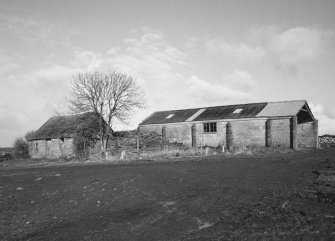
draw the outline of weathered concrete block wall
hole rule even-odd
[[[184,124],[179,124],[171,125],[167,125],[166,132],[166,136],[168,141],[176,142],[180,142],[187,146],[192,146],[192,137],[191,130],[192,124],[190,123],[186,123]]]
[[[154,132],[160,134],[161,136],[163,127],[164,125],[166,128],[165,132],[166,136],[166,140],[172,142],[177,142],[182,143],[185,145],[190,146],[192,145],[192,141],[191,130],[192,124],[190,123],[187,123],[183,124],[173,124],[145,126],[141,126],[139,129],[140,133],[149,134],[150,132]]]
[[[155,132],[161,135],[163,126],[166,126],[166,137],[167,141],[174,141],[182,143],[190,147],[192,146],[192,124],[196,130],[195,129],[196,143],[197,147],[204,146],[209,146],[214,147],[223,146],[227,147],[226,138],[226,131],[227,121],[217,121],[217,133],[204,133],[203,123],[192,123],[170,124],[146,126],[140,126],[138,130],[142,133],[146,133]],[[266,146],[266,119],[254,119],[252,120],[236,120],[230,121],[233,138],[233,146],[240,147],[250,147],[257,146],[261,147]],[[291,140],[290,118],[284,118],[282,119],[271,119],[271,124],[269,125],[271,129],[270,133],[271,137],[271,146],[278,147],[285,147],[289,148]],[[300,141],[300,146],[311,146],[315,145],[315,129],[312,122],[299,125],[298,138]]]
[[[239,146],[265,146],[265,119],[261,120],[233,121],[231,121],[232,126],[234,141],[234,145]],[[174,141],[182,143],[187,146],[192,147],[192,123],[182,123],[180,124],[169,124],[161,125],[143,126],[139,127],[140,133],[146,133],[155,132],[162,135],[162,130],[163,126],[166,126],[166,137],[167,141]],[[224,121],[217,122],[217,133],[204,133],[203,123],[195,123],[196,133],[196,143],[198,147],[203,146],[208,146],[212,147],[225,146],[226,148],[226,127],[227,123],[228,122]]]
[[[314,122],[306,122],[308,123],[298,124],[297,129],[297,141],[298,147],[307,148],[314,148],[316,147],[317,137],[317,129],[314,128],[316,128]]]
[[[226,123],[228,122],[217,122],[216,127],[217,125],[217,132],[215,133],[205,133],[204,130],[203,123],[197,123],[196,125],[197,129],[197,133],[198,147],[203,146],[217,147],[220,146],[226,146]]]
[[[231,123],[233,135],[233,145],[241,147],[242,146],[246,147],[257,146],[264,146],[266,145],[265,124],[266,120],[262,119],[258,120],[254,120],[238,121],[232,121]]]
[[[30,141],[29,144],[29,152],[31,157],[34,158],[53,158],[66,157],[73,156],[73,140],[69,138],[63,140],[59,139],[43,140],[38,140]],[[36,146],[37,143],[37,148]]]
[[[163,125],[141,126],[140,129],[140,133],[149,134],[147,133],[154,132],[162,135],[162,130],[163,126],[166,126],[166,137],[167,141],[173,142],[177,142],[182,143],[187,146],[192,147],[192,127],[193,123],[184,123],[180,124],[169,124]],[[226,122],[217,122],[217,133],[204,133],[203,128],[203,123],[195,123],[196,135],[196,141],[197,147],[203,146],[207,146],[216,147],[219,145],[225,145],[225,126]]]
[[[290,119],[288,118],[286,119],[272,119],[271,122],[271,130],[272,146],[283,147],[290,147]]]
[[[151,132],[153,132],[157,133],[161,135],[162,133],[162,129],[163,125],[153,125],[149,126],[140,126],[138,129],[139,133],[148,134]]]

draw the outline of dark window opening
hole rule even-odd
[[[313,121],[314,120],[307,106],[305,105],[299,112],[297,115],[297,120],[298,124],[300,124]]]
[[[216,122],[211,122],[209,123],[205,123],[203,124],[204,128],[204,133],[216,133],[217,131],[217,127]]]
[[[61,142],[64,142],[64,138],[60,138]]]
[[[36,141],[35,146],[35,150],[38,150],[38,143]]]

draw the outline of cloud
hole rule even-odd
[[[222,38],[215,38],[208,40],[206,44],[207,50],[211,53],[219,54],[223,56],[221,57],[228,58],[232,58],[241,61],[251,61],[249,62],[261,60],[266,54],[265,50],[259,46],[253,47],[246,44],[242,42],[240,43],[229,43]]]
[[[250,93],[258,89],[257,83],[256,82],[251,75],[251,74],[245,71],[237,70],[236,69],[233,73],[225,78],[226,80],[226,85],[230,88],[238,90],[241,92],[246,93]]]
[[[314,28],[296,27],[285,31],[276,36],[274,36],[270,44],[271,49],[278,55],[280,61],[289,64],[295,64],[300,63],[306,61],[314,60],[321,56],[326,50],[325,48],[327,43],[332,35],[332,32]]]
[[[0,77],[5,75],[21,67],[20,66],[20,65],[14,61],[15,58],[16,57],[11,54],[1,49],[0,50]]]
[[[29,73],[23,73],[14,69],[9,71],[5,71],[0,68],[1,85],[0,92],[0,131],[1,135],[0,142],[0,146],[7,145],[11,145],[15,137],[22,136],[26,132],[30,130],[39,128],[47,119],[56,114],[56,112],[67,112],[67,98],[70,93],[70,82],[71,76],[85,69],[74,66],[64,66],[51,62],[46,62],[36,70]]]
[[[0,32],[3,32],[5,34],[13,34],[17,36],[24,41],[30,44],[34,43],[46,45],[50,47],[60,46],[64,47],[68,47],[72,46],[71,41],[71,37],[79,33],[77,31],[67,28],[65,23],[61,21],[53,22],[52,23],[43,21],[37,18],[31,17],[8,16],[4,16],[0,17]]]
[[[235,61],[235,67],[238,68],[245,63],[255,63],[265,65],[271,64],[272,69],[278,72],[294,76],[302,69],[306,67],[308,68],[308,64],[318,61],[334,50],[334,30],[324,29],[316,27],[307,27],[299,26],[287,29],[283,29],[278,26],[259,26],[253,27],[246,33],[247,36],[245,42],[229,42],[221,36],[211,38],[207,41],[206,46],[208,52],[212,55],[219,55],[227,61],[226,64],[233,60]]]
[[[148,103],[147,109],[137,112],[130,122],[130,126],[123,126],[116,122],[117,129],[125,129],[136,128],[137,124],[155,110],[176,109],[199,106],[220,105],[230,103],[241,103],[253,99],[257,84],[250,73],[237,69],[219,80],[215,79],[201,78],[194,74],[188,75],[184,73],[193,72],[189,64],[194,55],[194,47],[189,41],[179,48],[169,43],[162,32],[156,29],[144,28],[140,31],[134,31],[130,37],[126,37],[119,45],[113,46],[104,52],[99,52],[78,48],[74,49],[67,63],[60,63],[48,60],[43,63],[34,71],[22,73],[15,71],[15,66],[3,75],[2,88],[0,92],[0,113],[6,113],[4,118],[0,119],[0,131],[10,138],[23,134],[27,131],[38,128],[49,118],[54,115],[56,111],[65,113],[67,109],[67,98],[70,94],[70,79],[79,72],[92,71],[109,71],[114,70],[126,73],[134,77],[145,92]],[[190,42],[198,44],[198,39]]]
[[[178,89],[181,78],[180,74],[173,71],[174,66],[185,66],[186,53],[170,45],[165,41],[162,33],[157,30],[146,28],[139,35],[132,38],[126,38],[121,46],[115,46],[105,53],[102,53],[76,48],[73,53],[68,64],[61,64],[51,61],[47,61],[40,65],[39,68],[29,73],[14,73],[16,66],[8,67],[0,72],[0,75],[6,77],[1,80],[0,96],[1,100],[0,112],[3,116],[0,119],[0,131],[11,137],[12,141],[15,136],[22,135],[28,130],[37,128],[41,125],[57,111],[62,112],[66,112],[67,108],[67,98],[70,94],[70,78],[79,72],[94,71],[108,71],[115,70],[125,72],[135,77],[147,93],[147,96],[150,100],[149,110],[142,112],[139,116],[135,116],[133,124],[130,128],[133,128],[153,110],[159,107],[163,108],[171,105],[167,100],[176,87],[176,92],[181,91],[177,96],[181,96],[182,88]],[[177,98],[174,98],[172,102],[178,103]],[[27,26],[35,26],[33,22]],[[1,58],[6,62],[8,58]],[[9,141],[3,137],[5,142]]]
[[[167,42],[162,32],[156,29],[148,28],[143,28],[140,32],[134,31],[132,37],[125,38],[122,45],[114,46],[104,53],[95,53],[91,51],[83,50],[76,51],[75,60],[77,66],[91,66],[93,64],[97,70],[107,71],[111,69],[127,73],[136,78],[138,82],[145,92],[148,100],[148,108],[144,111],[137,113],[134,117],[130,127],[133,128],[150,113],[156,110],[176,109],[199,106],[210,105],[221,105],[224,103],[230,103],[243,102],[252,98],[254,90],[257,88],[257,84],[249,73],[245,71],[236,70],[232,73],[223,77],[220,82],[202,79],[196,76],[185,76],[180,69],[189,67],[187,63],[194,54],[194,47],[190,45],[190,39],[185,42],[184,49],[176,47]],[[192,43],[198,42],[198,40],[192,39]]]
[[[316,119],[318,119],[319,123],[319,135],[328,134],[335,134],[335,118],[327,113],[330,111],[323,107],[324,106],[320,104],[316,104],[310,103],[310,107],[313,114]]]
[[[328,30],[312,27],[297,27],[289,29],[276,33],[272,32],[272,36],[267,44],[266,50],[267,50],[270,62],[273,62],[276,70],[285,73],[292,75],[296,75],[299,71],[301,69],[309,63],[318,61],[322,58],[329,52],[331,44],[334,38],[334,33],[332,30]]]
[[[187,81],[185,91],[187,94],[188,103],[192,106],[193,105],[203,106],[220,105],[225,104],[240,103],[245,102],[253,98],[253,93],[257,88],[257,84],[249,73],[244,71],[235,70],[232,74],[224,77],[220,83],[206,81],[197,77],[198,76],[193,76]]]

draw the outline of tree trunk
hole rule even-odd
[[[108,143],[109,137],[107,134],[105,141],[105,145],[104,150],[106,151],[108,147]]]

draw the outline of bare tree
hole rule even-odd
[[[122,73],[112,72],[108,73],[92,72],[87,73],[79,73],[77,76],[73,77],[72,88],[72,96],[70,100],[70,107],[73,112],[86,112],[90,111],[100,115],[99,128],[99,136],[103,153],[107,147],[109,136],[112,132],[112,124],[114,119],[117,119],[124,123],[128,123],[129,118],[135,109],[143,108],[145,104],[144,94],[140,88],[132,77]]]

